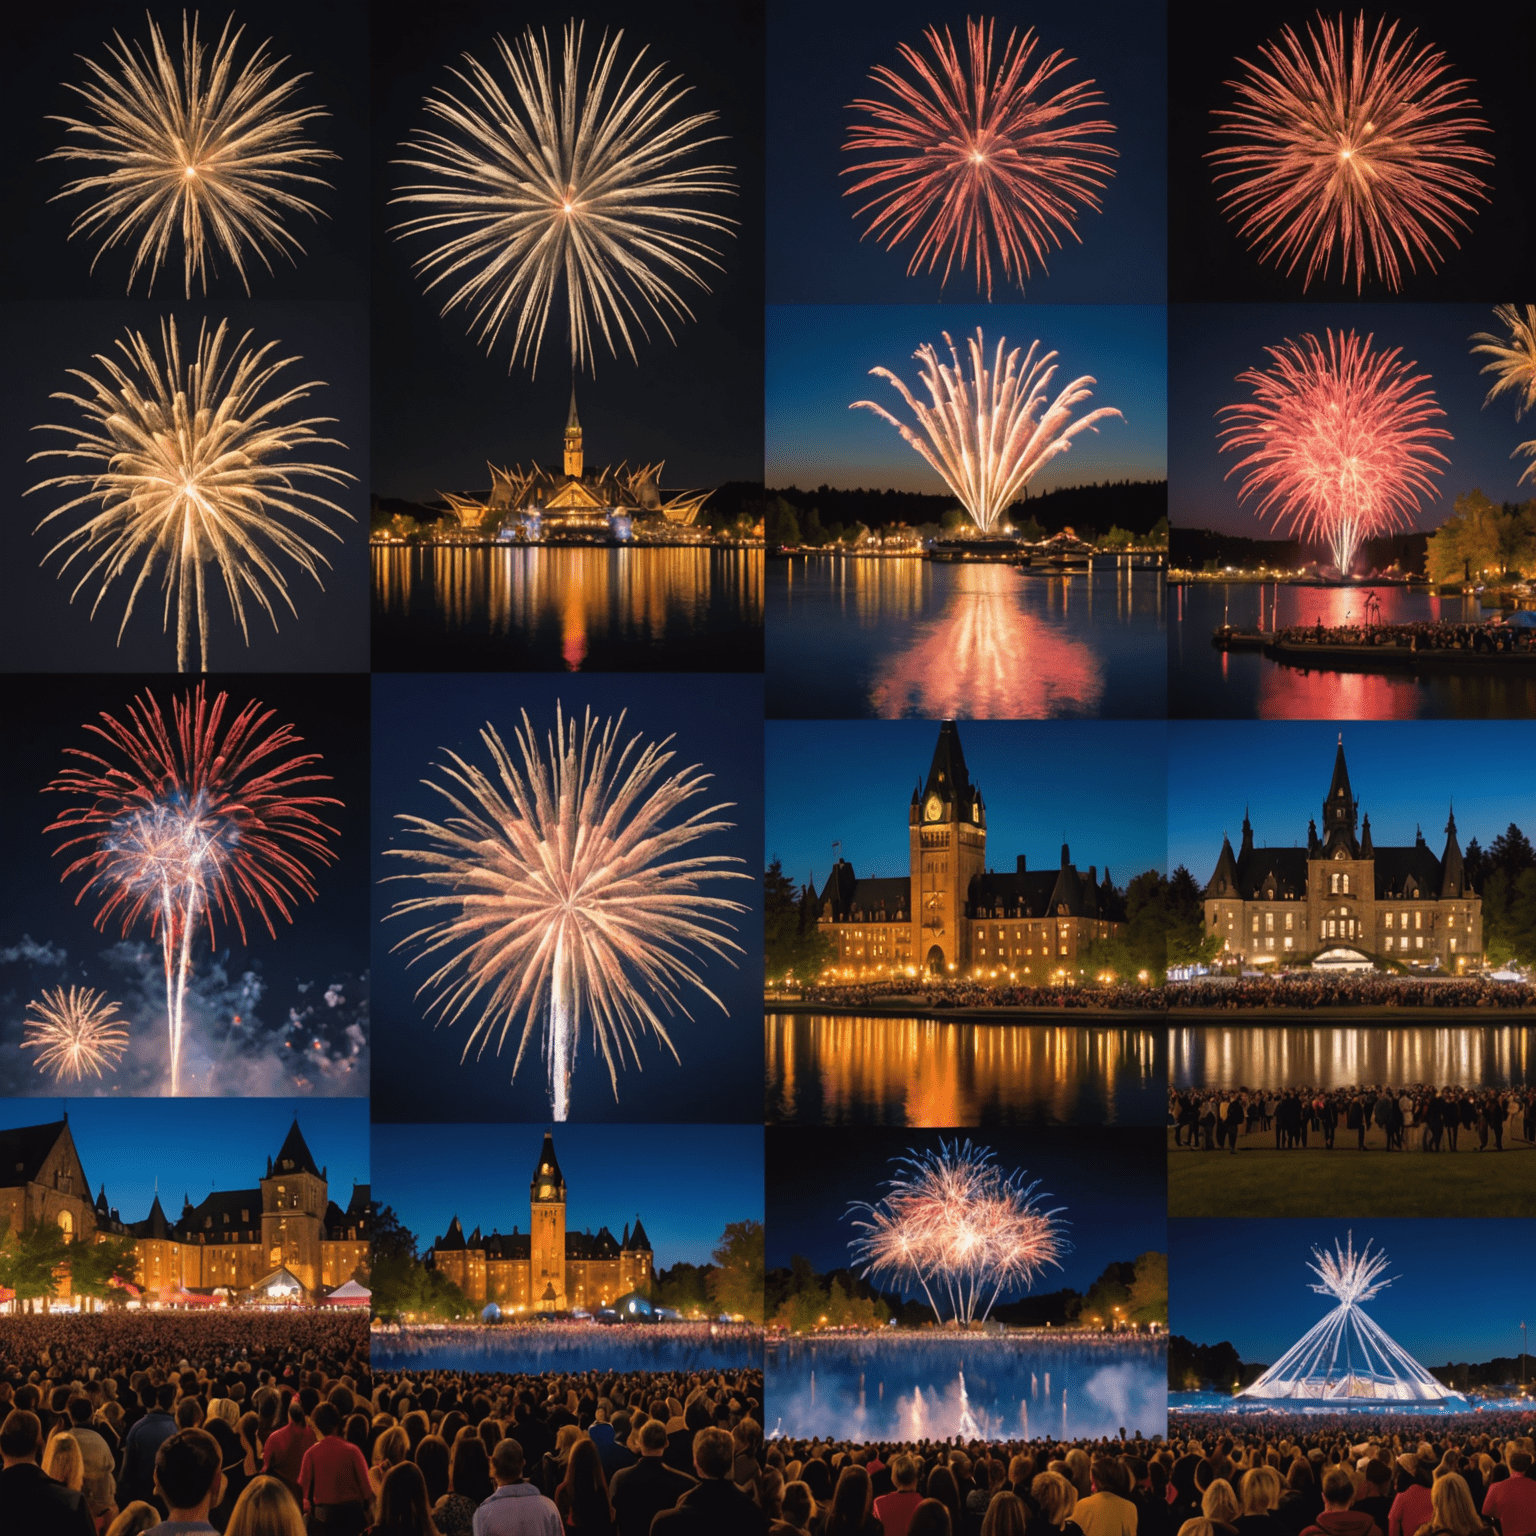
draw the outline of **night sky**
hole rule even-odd
[[[741,1125],[572,1125],[554,1127],[556,1156],[567,1185],[567,1230],[595,1232],[606,1224],[617,1239],[638,1214],[649,1238],[658,1270],[681,1261],[705,1265],[729,1222],[763,1219],[763,1139],[760,1127]],[[458,1124],[453,1126],[379,1125],[372,1131],[373,1195],[378,1206],[388,1205],[418,1239],[419,1252],[425,1253],[457,1213],[467,1236],[478,1225],[483,1233],[529,1231],[528,1181],[541,1153],[545,1125]]]
[[[1435,722],[1354,722],[1342,726],[1351,787],[1363,815],[1368,812],[1376,845],[1412,846],[1417,823],[1437,858],[1443,850],[1447,808],[1453,800],[1460,845],[1464,852],[1474,835],[1484,848],[1513,821],[1529,832],[1536,827],[1536,787],[1529,768],[1536,748],[1536,726],[1529,722],[1465,721],[1451,730]],[[1214,869],[1224,831],[1239,847],[1244,806],[1249,806],[1256,845],[1305,846],[1308,819],[1318,819],[1331,780],[1340,726],[1332,722],[1180,722],[1168,725],[1168,855],[1170,868],[1183,862],[1202,885]]]
[[[1517,1219],[1342,1220],[1334,1219],[1174,1219],[1167,1222],[1170,1278],[1170,1331],[1202,1344],[1231,1343],[1244,1361],[1271,1364],[1338,1303],[1307,1288],[1318,1279],[1308,1267],[1313,1245],[1330,1250],[1352,1234],[1357,1255],[1368,1240],[1388,1254],[1393,1282],[1362,1310],[1425,1367],[1517,1356],[1521,1349],[1520,1321],[1529,1319],[1529,1278],[1536,1255],[1536,1226]],[[1466,1256],[1467,1263],[1446,1263],[1452,1253]]]
[[[276,918],[276,939],[247,917],[248,944],[220,923],[218,957],[210,956],[206,926],[196,947],[183,1069],[204,1076],[211,1060],[218,1092],[245,1093],[367,1093],[368,683],[363,677],[211,678],[210,694],[228,688],[228,720],[253,697],[275,710],[274,723],[291,723],[303,741],[297,752],[318,751],[333,782],[314,789],[344,802],[326,810],[336,862],[312,872],[319,899],[298,901],[291,926]],[[168,680],[110,677],[13,677],[0,681],[0,717],[8,722],[7,750],[0,758],[0,846],[6,850],[6,880],[0,884],[0,1094],[45,1091],[33,1054],[19,1051],[25,1006],[45,988],[74,984],[106,989],[130,1023],[133,1041],[118,1073],[73,1087],[77,1093],[156,1093],[167,1064],[164,992],[158,938],[151,939],[147,919],[124,940],[117,923],[101,933],[91,925],[99,904],[91,898],[74,905],[84,877],[60,882],[67,860],[54,855],[64,837],[42,831],[71,801],[42,789],[68,762],[65,747],[91,748],[96,740],[83,727],[105,711],[125,719],[127,706],[149,685],[169,719],[171,697],[183,689]]]
[[[1047,1293],[1067,1286],[1084,1292],[1111,1262],[1132,1261],[1146,1251],[1166,1251],[1165,1185],[1160,1132],[1147,1128],[1052,1127],[1042,1131],[990,1132],[973,1136],[977,1144],[990,1147],[1004,1171],[1027,1170],[1026,1184],[1038,1179],[1045,1209],[1062,1207],[1072,1251],[1064,1256],[1061,1269],[1047,1269],[1033,1289]],[[897,1172],[889,1161],[914,1149],[938,1151],[940,1141],[969,1134],[888,1128],[768,1128],[767,1265],[786,1268],[795,1254],[805,1255],[819,1272],[847,1266],[854,1229],[844,1217],[850,1201],[876,1202],[884,1192],[881,1182]]]
[[[467,334],[463,309],[441,318],[439,290],[428,296],[411,268],[431,238],[396,239],[390,232],[407,212],[387,201],[408,171],[391,163],[412,131],[428,122],[421,103],[468,51],[490,68],[498,32],[511,39],[525,27],[547,28],[556,63],[570,9],[456,4],[401,10],[374,27],[373,227],[375,491],[382,496],[421,499],[488,486],[485,463],[557,462],[571,385],[562,291],[534,380],[520,367],[509,374],[507,342],[491,358]],[[708,147],[703,162],[733,164],[739,196],[717,199],[718,211],[741,222],[736,238],[718,242],[724,273],[705,268],[709,293],[686,281],[678,285],[696,320],[674,326],[675,348],[652,322],[649,343],[637,340],[638,368],[621,343],[621,356],[597,355],[595,381],[589,373],[577,385],[587,465],[666,461],[664,487],[703,487],[762,475],[762,24],[759,4],[687,0],[640,13],[631,6],[595,3],[579,12],[587,27],[583,59],[590,62],[605,26],[624,27],[621,59],[627,64],[644,44],[648,64],[663,63],[690,88],[684,111],[716,111],[726,142]]]
[[[1491,193],[1457,234],[1461,248],[1437,238],[1442,257],[1436,272],[1412,272],[1402,260],[1404,299],[1498,300],[1528,291],[1531,269],[1531,230],[1536,214],[1536,140],[1526,108],[1533,16],[1519,7],[1448,6],[1411,0],[1389,9],[1387,19],[1398,22],[1397,44],[1418,29],[1414,51],[1427,46],[1446,57],[1448,80],[1465,80],[1492,132],[1473,136],[1494,158],[1493,167],[1474,168]],[[1258,48],[1289,24],[1302,33],[1319,8],[1289,0],[1261,0],[1235,7],[1174,7],[1168,31],[1170,297],[1176,300],[1301,299],[1305,261],[1289,280],[1249,251],[1219,208],[1206,154],[1221,141],[1212,134],[1214,109],[1232,106],[1234,93],[1227,83],[1243,77],[1236,60],[1258,60]],[[1314,279],[1308,298],[1343,299],[1355,292],[1340,281],[1337,259],[1326,284]],[[1367,281],[1366,298],[1390,297],[1383,285]],[[1382,11],[1366,9],[1372,28]],[[1330,7],[1324,13],[1335,18],[1342,8]],[[1360,7],[1345,11],[1352,21]]]
[[[929,343],[949,362],[942,334],[951,335],[970,374],[966,340],[981,326],[989,368],[999,340],[1004,337],[1024,355],[1038,338],[1041,352],[1058,352],[1053,393],[1083,374],[1099,381],[1075,416],[1103,406],[1121,410],[1125,420],[1107,419],[1080,435],[1030,483],[1030,491],[1106,480],[1162,478],[1166,473],[1166,311],[1155,305],[968,305],[938,309],[910,304],[899,306],[779,306],[768,309],[766,458],[768,486],[869,487],[945,493],[944,481],[890,424],[869,410],[850,410],[852,401],[872,400],[910,425],[914,416],[889,380],[869,376],[880,365],[901,377],[918,399],[927,399],[913,353]]]
[[[883,99],[890,94],[868,79],[874,65],[885,65],[911,77],[897,50],[903,42],[932,58],[923,34],[928,26],[949,27],[964,60],[968,60],[965,7],[867,0],[830,7],[807,0],[788,0],[773,7],[768,40],[769,79],[768,292],[772,303],[968,303],[977,297],[974,266],[942,285],[943,261],[934,274],[906,275],[916,238],[889,251],[872,236],[859,240],[869,221],[853,219],[864,199],[843,193],[861,178],[839,174],[861,158],[844,150],[854,99]],[[1074,60],[1046,87],[1049,92],[1093,79],[1107,106],[1075,115],[1067,122],[1105,118],[1117,128],[1105,141],[1119,153],[1102,197],[1102,212],[1081,209],[1075,226],[1081,245],[1063,232],[1061,250],[1048,246],[1045,273],[1033,262],[1025,293],[1032,302],[1162,302],[1165,282],[1166,23],[1163,5],[1118,0],[1092,8],[1057,7],[1039,16],[1000,14],[994,38],[994,68],[1012,26],[1037,28],[1036,62],[1057,51]],[[994,265],[994,299],[1021,297]]]
[[[0,1102],[0,1127],[9,1128],[57,1121],[68,1111],[71,1130],[93,1198],[104,1183],[109,1203],[129,1223],[147,1217],[158,1185],[162,1206],[169,1220],[179,1218],[184,1194],[196,1204],[211,1190],[252,1189],[266,1172],[267,1158],[277,1156],[295,1116],[316,1164],[327,1173],[328,1197],[345,1209],[354,1184],[369,1181],[369,1132],[367,1103],[361,1100],[340,1101],[321,1106],[287,1098],[184,1100],[177,1105],[175,1135],[167,1134],[164,1106],[144,1100],[104,1102],[54,1099]]]
[[[399,813],[441,816],[446,803],[422,783],[447,748],[481,764],[490,761],[477,733],[490,720],[509,745],[525,708],[542,738],[552,728],[557,700],[579,720],[588,704],[600,720],[627,708],[626,732],[654,740],[675,734],[673,769],[699,763],[715,776],[702,807],[729,800],[735,829],[695,845],[703,852],[738,856],[744,873],[758,876],[762,813],[762,680],[705,676],[393,676],[375,678],[372,839],[375,881],[406,866],[379,853],[396,843]],[[699,993],[682,995],[695,1021],[676,1018],[672,1032],[682,1065],[652,1037],[640,1042],[641,1073],[632,1063],[620,1079],[620,1101],[615,1103],[606,1069],[584,1033],[572,1089],[572,1119],[622,1122],[761,1120],[761,886],[755,882],[716,882],[710,888],[749,907],[737,917],[738,968],[707,954],[695,967],[728,1009],[728,1017]],[[461,1026],[433,1031],[414,995],[426,968],[407,965],[412,951],[389,952],[409,930],[408,920],[381,921],[394,903],[412,894],[411,884],[374,884],[375,1031],[385,1046],[377,1055],[372,1082],[375,1117],[382,1121],[433,1119],[535,1120],[549,1114],[543,1062],[531,1051],[512,1086],[516,1033],[505,1052],[459,1063],[467,1030]]]
[[[1507,394],[1484,409],[1483,402],[1493,378],[1479,373],[1487,358],[1471,352],[1473,333],[1505,334],[1491,305],[1361,304],[1298,303],[1285,305],[1174,305],[1169,312],[1168,423],[1169,517],[1174,526],[1205,528],[1254,538],[1291,537],[1288,520],[1258,519],[1252,509],[1257,497],[1238,504],[1241,474],[1224,479],[1245,454],[1235,450],[1219,452],[1219,408],[1251,399],[1253,386],[1235,381],[1249,367],[1264,371],[1273,361],[1264,349],[1312,333],[1326,346],[1326,328],[1375,335],[1374,351],[1401,349],[1401,361],[1412,364],[1446,415],[1430,423],[1451,432],[1453,440],[1432,442],[1449,460],[1435,482],[1439,496],[1423,498],[1415,527],[1430,530],[1446,519],[1457,495],[1478,487],[1495,502],[1529,500],[1532,487],[1517,485],[1526,461],[1509,455],[1531,432],[1515,420],[1513,399]]]
[[[971,780],[981,789],[988,816],[988,859],[992,868],[1012,871],[1018,853],[1025,853],[1031,869],[1056,868],[1064,835],[1079,868],[1108,864],[1118,885],[1148,868],[1165,868],[1165,725],[1161,722],[967,722],[959,732]],[[789,878],[802,883],[814,871],[819,888],[829,875],[835,839],[860,877],[909,874],[908,809],[915,782],[927,776],[939,728],[931,721],[803,722],[769,721],[766,748],[768,800],[765,857],[779,857]]]
[[[271,381],[264,399],[305,381],[325,385],[284,409],[281,421],[334,417],[334,424],[314,429],[344,444],[298,451],[289,459],[320,462],[359,478],[336,486],[310,476],[294,483],[343,507],[352,520],[320,508],[319,513],[339,537],[305,528],[305,536],[330,565],[317,565],[323,587],[287,556],[272,556],[287,580],[294,613],[266,583],[278,628],[248,592],[245,598],[250,644],[246,645],[215,566],[208,572],[209,656],[214,670],[309,672],[368,670],[367,476],[369,436],[367,309],[360,303],[257,300],[180,304],[104,298],[80,303],[25,302],[0,305],[0,494],[10,508],[5,559],[0,559],[0,648],[11,671],[175,671],[176,610],[165,625],[162,561],[142,590],[120,644],[118,633],[137,569],[115,581],[92,618],[99,587],[94,579],[69,601],[91,561],[78,556],[60,577],[66,551],[40,562],[65,533],[82,525],[92,510],[84,506],[34,532],[43,518],[81,493],[79,488],[26,491],[44,480],[79,469],[64,458],[27,459],[40,450],[72,446],[73,435],[33,430],[44,422],[75,429],[88,421],[77,405],[50,398],[55,392],[91,393],[70,369],[106,376],[97,354],[124,362],[117,345],[130,329],[144,334],[159,357],[161,318],[174,313],[183,354],[194,353],[201,324],[230,323],[222,356],[230,359],[247,330],[256,349],[275,341],[274,358],[298,358]]]

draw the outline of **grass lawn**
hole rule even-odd
[[[1465,1150],[1435,1154],[1354,1150],[1354,1134],[1339,1133],[1332,1153],[1319,1144],[1304,1150],[1284,1152],[1261,1146],[1230,1152],[1196,1152],[1174,1147],[1172,1130],[1168,1134],[1168,1212],[1175,1217],[1263,1216],[1411,1217],[1424,1216],[1536,1216],[1536,1146],[1506,1136],[1504,1152]]]

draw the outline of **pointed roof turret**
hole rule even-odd
[[[1372,858],[1374,854],[1374,848],[1368,814],[1363,817],[1360,853],[1362,858]]]
[[[1442,881],[1440,895],[1444,897],[1459,897],[1465,893],[1465,874],[1462,854],[1458,842],[1452,805],[1446,827],[1447,842],[1442,857]]]
[[[157,1192],[153,1199],[151,1210],[144,1222],[135,1224],[133,1231],[135,1237],[156,1240],[167,1240],[170,1235],[170,1225],[166,1218]]]
[[[1238,883],[1238,868],[1229,837],[1224,834],[1222,847],[1215,869],[1202,894],[1206,897],[1219,897],[1236,892]]]
[[[636,1221],[629,1237],[628,1251],[635,1252],[651,1252],[651,1245],[640,1218],[637,1213]]]
[[[297,1173],[307,1173],[320,1178],[320,1172],[306,1143],[296,1116],[273,1164],[269,1168],[269,1177]]]
[[[566,1185],[555,1152],[551,1130],[546,1130],[539,1160],[530,1181],[530,1199],[536,1201],[564,1201],[566,1196]]]
[[[1358,846],[1355,833],[1358,807],[1352,793],[1340,732],[1332,778],[1323,807],[1323,843],[1325,854],[1334,855],[1341,850],[1349,856],[1358,856]]]
[[[576,388],[575,381],[573,377],[566,430],[580,430],[580,424],[577,411]]]
[[[949,816],[984,826],[984,804],[979,791],[971,784],[955,720],[942,721],[922,797],[925,806],[934,796]]]
[[[446,1235],[434,1244],[434,1249],[441,1251],[464,1251],[467,1245],[460,1219],[455,1213],[450,1223]]]
[[[1254,846],[1253,836],[1248,807],[1246,805],[1242,826],[1242,840],[1239,855],[1240,860],[1253,852]]]

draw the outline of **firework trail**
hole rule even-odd
[[[1221,451],[1250,450],[1227,474],[1244,474],[1238,500],[1256,496],[1255,515],[1272,517],[1297,536],[1328,544],[1339,572],[1347,576],[1361,541],[1407,526],[1441,470],[1434,461],[1450,462],[1433,443],[1451,440],[1451,432],[1428,424],[1443,414],[1431,390],[1419,388],[1430,376],[1411,373],[1415,364],[1399,362],[1400,350],[1372,351],[1373,337],[1327,330],[1326,347],[1310,334],[1267,349],[1273,365],[1240,373],[1237,381],[1253,387],[1250,401],[1222,407]]]
[[[435,235],[439,242],[415,263],[429,290],[445,288],[442,314],[462,305],[475,338],[491,352],[508,325],[512,332],[511,361],[536,368],[546,326],[563,287],[573,367],[594,365],[597,336],[615,357],[621,344],[636,357],[632,326],[648,339],[647,316],[674,341],[672,325],[694,317],[675,284],[683,281],[709,292],[700,267],[723,269],[706,237],[733,233],[735,221],[696,205],[696,200],[735,193],[729,166],[682,163],[723,135],[700,136],[716,113],[676,114],[688,90],[661,65],[644,68],[644,47],[626,67],[618,60],[623,31],[603,35],[584,80],[581,65],[584,27],[568,24],[558,73],[547,34],[529,28],[513,43],[495,38],[505,82],[470,54],[453,74],[461,90],[439,89],[424,104],[441,129],[420,131],[404,146],[411,156],[398,162],[424,178],[399,188],[393,202],[425,210],[399,224],[398,236]]]
[[[152,17],[148,50],[140,42],[130,46],[115,31],[109,66],[84,58],[92,82],[68,86],[87,106],[89,117],[55,117],[73,138],[46,158],[103,168],[69,183],[54,199],[83,194],[93,199],[75,218],[71,232],[99,242],[92,269],[107,250],[138,240],[127,288],[146,267],[149,291],[177,240],[181,243],[187,299],[196,276],[206,294],[218,251],[228,259],[249,294],[246,255],[254,255],[271,273],[270,251],[290,259],[303,248],[281,221],[284,214],[320,215],[321,210],[294,189],[329,187],[306,168],[338,157],[311,144],[302,131],[312,120],[329,115],[320,108],[298,108],[290,103],[305,75],[277,78],[286,59],[270,59],[264,42],[237,68],[235,56],[244,29],[227,20],[210,57],[198,37],[196,17],[183,12],[180,68]]]
[[[1507,336],[1476,332],[1471,339],[1478,344],[1472,348],[1474,354],[1483,353],[1493,359],[1482,368],[1481,373],[1496,375],[1484,403],[1485,407],[1504,393],[1516,394],[1516,421],[1536,406],[1536,305],[1503,304],[1496,307],[1495,315],[1507,328]],[[1536,459],[1536,439],[1518,445],[1511,455]],[[1521,472],[1520,484],[1536,473],[1536,462],[1532,462]]]
[[[277,628],[276,602],[297,614],[279,559],[289,559],[323,587],[319,567],[330,564],[305,535],[312,529],[342,539],[319,512],[352,517],[343,507],[298,484],[310,478],[338,486],[356,479],[349,472],[291,456],[343,443],[317,432],[335,418],[277,419],[322,383],[274,384],[279,374],[299,358],[271,359],[277,341],[253,348],[250,331],[228,349],[228,322],[200,327],[195,355],[183,355],[175,320],[161,320],[159,353],[142,333],[131,331],[116,343],[118,356],[95,355],[98,370],[71,369],[85,392],[60,391],[50,397],[77,406],[85,420],[73,426],[46,423],[35,430],[64,433],[70,446],[39,450],[31,459],[61,458],[90,467],[43,480],[26,493],[55,489],[80,492],[45,516],[34,532],[85,507],[88,515],[57,539],[42,561],[61,555],[59,575],[77,568],[71,599],[93,583],[92,618],[119,579],[128,589],[117,637],[119,645],[141,594],[159,571],[165,629],[175,608],[178,671],[192,671],[195,629],[199,670],[208,671],[208,571],[218,571],[234,618],[249,645],[247,604],[258,606]]]
[[[1058,1219],[1063,1208],[1044,1210],[1035,1195],[1039,1181],[1025,1186],[1022,1172],[1003,1174],[989,1149],[967,1141],[940,1142],[938,1151],[911,1151],[897,1161],[898,1175],[884,1182],[889,1192],[876,1203],[852,1202],[848,1212],[859,1235],[850,1242],[850,1252],[862,1275],[878,1281],[885,1277],[900,1286],[917,1281],[941,1325],[945,1318],[934,1292],[943,1293],[951,1320],[964,1327],[985,1320],[1000,1293],[1031,1285],[1046,1266],[1060,1267],[1060,1258],[1071,1249]]]
[[[640,747],[640,735],[621,741],[624,714],[598,725],[588,710],[581,729],[557,707],[555,728],[541,745],[525,711],[510,750],[490,724],[479,733],[493,763],[490,773],[449,752],[445,785],[424,780],[455,812],[443,823],[405,814],[399,817],[426,846],[387,850],[415,867],[390,879],[425,881],[433,893],[398,901],[390,914],[425,920],[395,948],[416,944],[434,967],[420,987],[439,1023],[471,1022],[461,1059],[493,1042],[498,1053],[515,1025],[521,1024],[513,1080],[531,1042],[541,1034],[554,1118],[566,1119],[580,1029],[589,1023],[617,1096],[617,1073],[628,1052],[639,1066],[637,1036],[650,1028],[678,1060],[666,1023],[654,1005],[692,1019],[678,993],[686,983],[723,1008],[693,967],[699,948],[731,962],[733,926],[723,914],[747,911],[743,904],[699,891],[708,881],[752,878],[723,866],[744,862],[735,856],[688,854],[688,845],[734,824],[715,819],[724,802],[679,818],[674,814],[703,793],[710,776],[695,766],[667,774],[669,739]]]
[[[179,1092],[185,1001],[194,933],[203,924],[216,945],[216,923],[233,924],[245,943],[247,911],[275,937],[275,916],[290,922],[299,897],[315,899],[309,864],[334,861],[327,839],[335,834],[318,812],[342,802],[306,791],[329,776],[312,771],[320,754],[289,752],[301,741],[290,726],[272,724],[273,712],[253,700],[226,722],[228,695],[222,692],[209,704],[203,684],[173,700],[171,721],[148,691],[130,704],[125,721],[105,713],[85,729],[102,743],[103,752],[68,747],[65,754],[79,762],[60,771],[46,790],[80,798],[44,830],[67,834],[57,851],[71,858],[61,877],[85,876],[76,904],[91,896],[99,900],[95,927],[117,923],[125,936],[145,917],[160,938],[165,980],[173,1096]]]
[[[872,401],[855,401],[849,409],[869,409],[896,427],[901,436],[940,474],[983,534],[989,533],[1036,472],[1053,458],[1068,451],[1075,436],[1106,418],[1124,418],[1117,408],[1099,408],[1073,421],[1072,410],[1091,396],[1092,376],[1080,376],[1048,401],[1057,353],[1037,354],[1039,342],[1032,343],[1021,364],[1019,347],[1005,354],[1006,338],[999,339],[991,369],[987,367],[981,328],[968,343],[969,377],[949,333],[942,334],[952,362],[942,363],[934,346],[925,344],[914,354],[923,365],[919,375],[932,403],[923,405],[897,375],[880,366],[870,372],[891,382],[918,420],[917,431]]]
[[[1483,183],[1472,168],[1491,165],[1493,157],[1468,137],[1490,131],[1464,81],[1447,79],[1445,56],[1428,45],[1414,50],[1416,31],[1397,42],[1397,23],[1378,22],[1368,41],[1363,11],[1346,39],[1344,14],[1331,21],[1319,14],[1304,43],[1290,27],[1260,49],[1264,63],[1241,62],[1247,77],[1229,84],[1237,93],[1236,107],[1218,112],[1216,133],[1233,140],[1210,153],[1221,202],[1250,248],[1291,275],[1305,259],[1304,290],[1338,258],[1341,280],[1361,290],[1368,274],[1398,291],[1402,264],[1435,270],[1443,238],[1455,246],[1477,199],[1487,201]]]
[[[974,261],[978,290],[992,298],[994,251],[1005,279],[1022,287],[1035,262],[1045,271],[1047,248],[1061,248],[1063,232],[1080,242],[1075,223],[1080,206],[1099,210],[1099,194],[1114,170],[1103,162],[1117,153],[1097,139],[1115,131],[1108,120],[1064,122],[1070,116],[1106,105],[1091,80],[1046,94],[1047,83],[1074,62],[1057,51],[1036,61],[1035,32],[1011,33],[994,65],[995,21],[967,21],[968,60],[963,61],[950,31],[931,27],[924,33],[933,58],[904,43],[898,49],[913,76],[876,65],[870,78],[894,99],[857,99],[850,107],[868,119],[851,128],[844,150],[870,156],[841,174],[861,177],[843,195],[871,194],[854,217],[870,217],[866,232],[891,249],[916,235],[908,275],[943,264],[943,280]]]
[[[22,1049],[36,1050],[38,1071],[52,1071],[57,1081],[81,1081],[88,1072],[101,1079],[104,1068],[116,1068],[127,1048],[130,1036],[125,1021],[118,1016],[118,1003],[107,1001],[106,994],[85,988],[61,987],[45,990],[41,998],[27,1004]]]

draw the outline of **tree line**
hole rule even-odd
[[[124,1287],[138,1282],[138,1261],[134,1240],[129,1236],[103,1235],[99,1240],[67,1239],[57,1223],[44,1220],[29,1222],[13,1231],[9,1218],[0,1218],[0,1286],[13,1291],[21,1310],[44,1309],[51,1300],[68,1292],[109,1305],[124,1305],[129,1297]]]

